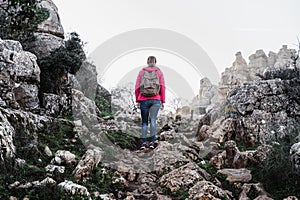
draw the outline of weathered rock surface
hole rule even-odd
[[[232,67],[228,68],[225,69],[221,76],[221,80],[219,84],[219,89],[221,97],[224,98],[228,95],[228,92],[238,85],[245,82],[249,80],[249,69],[245,60],[242,56],[241,52],[237,52],[235,56],[236,56],[236,60],[233,62]]]
[[[252,82],[248,82],[235,88],[228,96],[225,102],[225,119],[215,131],[223,131],[223,135],[227,135],[227,139],[233,139],[237,141],[241,141],[245,146],[253,146],[256,144],[264,144],[271,141],[279,141],[283,138],[291,134],[296,134],[299,122],[297,116],[300,116],[300,106],[296,96],[295,96],[300,87],[300,79],[287,80],[273,79],[272,80],[268,80]],[[204,123],[200,123],[198,130],[200,135],[203,135],[203,129],[200,131]],[[214,126],[213,123],[208,123],[205,125]],[[210,112],[206,118],[210,116]],[[229,122],[229,124],[223,124]],[[225,126],[226,128],[221,128]]]
[[[200,80],[200,87],[199,94],[193,99],[193,103],[191,103],[196,105],[193,107],[202,108],[206,109],[205,108],[212,104],[214,104],[219,101],[219,95],[218,93],[219,91],[217,86],[212,84],[208,78],[204,78]]]
[[[189,163],[185,165],[177,169],[176,169],[165,175],[163,175],[159,181],[161,185],[165,186],[170,189],[171,192],[174,193],[180,189],[185,188],[185,189],[193,185],[198,181],[202,180],[203,179],[198,172],[199,171],[199,167],[193,163]]]
[[[290,158],[293,166],[297,173],[298,172],[300,171],[300,142],[298,143],[296,143],[291,146],[290,151]]]
[[[85,60],[79,70],[74,77],[70,77],[70,82],[73,88],[77,90],[79,90],[87,97],[92,100],[97,101],[99,102],[97,103],[103,103],[103,111],[107,112],[111,112],[111,94],[103,87],[99,84],[98,83],[98,77],[96,66]]]
[[[90,200],[90,194],[86,187],[80,185],[72,182],[73,181],[67,181],[67,180],[63,182],[58,184],[58,187],[62,190],[71,195],[81,195],[89,198]]]
[[[262,199],[271,200],[273,199],[267,196],[269,196],[268,194],[260,183],[255,184],[251,183],[247,183],[242,186],[242,192],[240,193],[239,200],[249,199],[248,194],[251,192],[257,195],[255,199]]]
[[[227,199],[231,199],[227,192],[208,181],[203,180],[196,183],[193,187],[189,189],[189,199]]]
[[[24,51],[20,43],[16,41],[8,40],[0,40],[0,93],[1,105],[2,107],[19,108],[32,111],[39,107],[38,90],[39,83],[40,79],[40,70],[37,64],[36,60],[36,56],[31,53]]]
[[[233,63],[231,67],[225,69],[225,70],[221,75],[221,79],[218,86],[211,85],[209,80],[205,78],[201,80],[199,95],[194,98],[192,105],[197,111],[197,108],[208,108],[218,103],[221,99],[225,99],[231,90],[232,90],[239,85],[248,82],[259,80],[260,78],[257,74],[262,75],[266,73],[266,70],[283,69],[294,66],[300,67],[300,62],[299,58],[294,64],[292,57],[296,57],[297,52],[293,49],[288,49],[287,45],[283,45],[278,53],[273,52],[269,52],[268,57],[263,50],[257,50],[256,52],[249,56],[249,65],[243,57],[241,52],[236,52],[236,59]]]
[[[50,55],[51,51],[52,51],[58,48],[64,44],[64,31],[60,21],[60,18],[58,14],[58,10],[55,4],[50,0],[44,0],[39,3],[40,8],[41,7],[47,9],[49,13],[49,18],[44,21],[40,24],[38,26],[38,30],[34,33],[35,39],[34,41],[27,42],[25,45],[27,50],[35,54],[38,58],[42,58]]]
[[[244,168],[240,169],[230,169],[226,168],[228,169],[222,169],[217,172],[218,173],[222,174],[227,175],[227,176],[226,180],[230,182],[230,183],[239,182],[249,182],[252,178],[251,171],[247,169]]]
[[[94,147],[96,148],[88,149],[85,154],[82,158],[78,163],[76,167],[73,172],[74,177],[78,180],[82,180],[85,181],[89,179],[92,174],[94,168],[98,166],[102,159],[103,153],[103,152],[100,148]]]
[[[2,161],[6,158],[14,157],[16,150],[15,146],[13,142],[13,138],[15,135],[15,130],[11,124],[9,122],[6,116],[1,113],[3,112],[0,112],[0,122],[1,120],[0,127],[0,138],[1,136],[0,145],[0,150],[1,148],[0,155],[2,157],[0,157]]]
[[[38,132],[45,129],[47,124],[49,124],[54,120],[46,116],[42,116],[21,110],[16,110],[6,109],[0,108],[0,114],[3,118],[3,123],[0,123],[0,127],[3,127],[5,131],[3,134],[6,132],[7,137],[3,138],[2,141],[6,141],[6,144],[11,146],[4,151],[9,152],[15,148],[15,151],[20,155],[30,155],[33,150],[34,153],[37,149],[38,141]],[[12,141],[10,141],[10,136],[14,137]]]

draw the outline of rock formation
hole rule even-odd
[[[226,98],[230,91],[236,87],[244,83],[253,81],[260,80],[265,73],[269,71],[275,71],[279,69],[285,69],[288,67],[293,67],[293,61],[292,56],[296,57],[297,52],[293,49],[288,49],[287,45],[283,45],[277,54],[271,51],[270,50],[268,57],[263,50],[258,50],[253,54],[249,56],[249,65],[243,57],[241,52],[238,52],[235,54],[236,58],[231,67],[225,69],[225,70],[221,75],[221,79],[218,86],[212,85],[207,78],[203,78],[200,82],[200,87],[199,94],[193,99],[192,106],[196,108],[202,108],[199,110],[205,111],[205,108],[210,108],[214,105],[218,103],[222,100]],[[300,59],[298,59],[295,64],[299,69],[300,65]]]
[[[39,25],[37,30],[34,34],[35,39],[25,44],[24,44],[26,49],[35,54],[38,58],[42,58],[47,56],[50,55],[50,52],[58,48],[63,45],[64,45],[64,30],[60,21],[60,19],[56,5],[50,0],[43,0],[38,3],[38,4],[41,8],[45,8],[49,13],[49,17]]]
[[[24,51],[20,43],[16,41],[8,40],[0,40],[0,80],[0,103],[3,107],[20,108],[33,111],[39,107],[38,90],[40,78],[40,70],[37,64],[36,60],[36,56],[31,53]]]
[[[212,84],[208,78],[204,78],[200,80],[200,86],[199,95],[198,95],[193,99],[192,104],[193,105],[192,107],[199,109],[200,112],[210,105],[214,104],[219,101],[218,87]],[[198,114],[198,112],[195,112],[195,114]]]

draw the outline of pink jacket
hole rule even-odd
[[[145,100],[154,99],[161,100],[163,104],[164,102],[165,104],[165,83],[163,74],[158,67],[144,67],[139,73],[137,77],[135,88],[135,92],[136,102],[139,102]],[[160,93],[154,96],[148,97],[143,96],[140,92],[140,89],[139,89],[144,69],[148,71],[158,70],[156,72],[158,76],[160,84]]]

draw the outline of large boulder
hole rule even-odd
[[[71,76],[69,80],[74,89],[80,90],[85,96],[92,100],[95,100],[101,110],[107,112],[111,112],[111,95],[108,90],[107,90],[99,84],[98,85],[97,75],[97,71],[96,66],[87,61],[84,61],[78,72],[77,72],[75,76]]]
[[[162,176],[159,181],[161,185],[165,186],[165,187],[169,188],[172,193],[176,193],[179,189],[183,189],[181,188],[187,189],[192,186],[199,181],[203,180],[203,179],[199,173],[199,168],[196,164],[192,163],[189,163],[179,168],[174,170],[169,173]]]
[[[196,183],[193,187],[189,189],[189,198],[187,199],[231,199],[227,192],[210,182],[208,181],[203,180]]]
[[[262,73],[268,66],[268,58],[263,50],[257,50],[255,53],[249,56],[249,68],[250,74],[249,80],[252,81],[257,80],[260,78],[256,76],[256,73]]]
[[[299,122],[300,108],[299,101],[299,97],[296,95],[300,89],[300,78],[295,78],[291,80],[283,80],[279,79],[265,80],[245,83],[235,88],[228,96],[225,102],[225,107],[223,115],[225,119],[221,124],[214,132],[226,131],[222,136],[228,134],[228,140],[233,139],[241,142],[247,146],[252,146],[256,144],[263,144],[274,141],[280,141],[288,137],[297,137],[297,129]],[[235,127],[233,133],[231,129],[224,129],[222,123],[226,123],[228,118],[232,118],[231,122],[231,126]],[[205,125],[213,126],[213,122],[205,124],[202,119],[198,130],[201,130],[202,126]],[[209,134],[213,135],[214,133]]]
[[[64,44],[64,32],[60,19],[56,5],[50,0],[43,0],[38,3],[39,6],[46,9],[49,13],[49,17],[39,25],[37,31],[34,33],[35,39],[26,43],[26,49],[35,54],[39,59],[44,57],[49,56],[52,51],[58,48]]]
[[[0,93],[1,105],[4,107],[11,107],[16,109],[20,109],[32,111],[39,107],[38,90],[40,79],[40,70],[37,64],[36,60],[37,60],[36,56],[31,53],[24,51],[20,43],[16,41],[10,40],[0,40]]]
[[[24,111],[20,110],[4,109],[0,107],[0,116],[3,121],[0,125],[4,130],[3,135],[4,136],[1,140],[4,148],[6,146],[8,147],[1,149],[1,154],[6,153],[7,156],[12,156],[15,152],[19,157],[24,158],[28,156],[37,151],[38,143],[38,133],[43,130],[47,128],[46,125],[52,123],[52,119],[48,117],[39,115]]]
[[[223,72],[221,76],[221,80],[219,84],[219,88],[220,94],[222,98],[226,98],[226,97],[230,90],[231,90],[238,85],[243,83],[249,80],[249,69],[247,63],[243,57],[241,52],[238,52],[234,55],[236,56],[236,60],[235,60],[230,68],[226,68],[224,72]]]
[[[7,158],[14,157],[15,155],[16,149],[15,151],[15,146],[13,143],[13,138],[15,134],[15,130],[11,124],[9,122],[6,116],[1,112],[0,113],[0,122],[1,120],[0,127],[0,138],[1,136],[0,145],[0,158],[2,162],[5,158]]]

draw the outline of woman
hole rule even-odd
[[[165,86],[163,73],[161,71],[156,65],[156,58],[153,56],[149,56],[147,60],[148,66],[142,69],[139,73],[136,81],[135,90],[135,94],[136,98],[137,106],[141,110],[142,126],[141,136],[142,140],[141,150],[146,149],[148,146],[151,150],[155,148],[154,144],[156,133],[156,121],[159,108],[163,109],[165,101]],[[147,136],[148,122],[150,118],[150,140],[149,147],[147,144]]]

